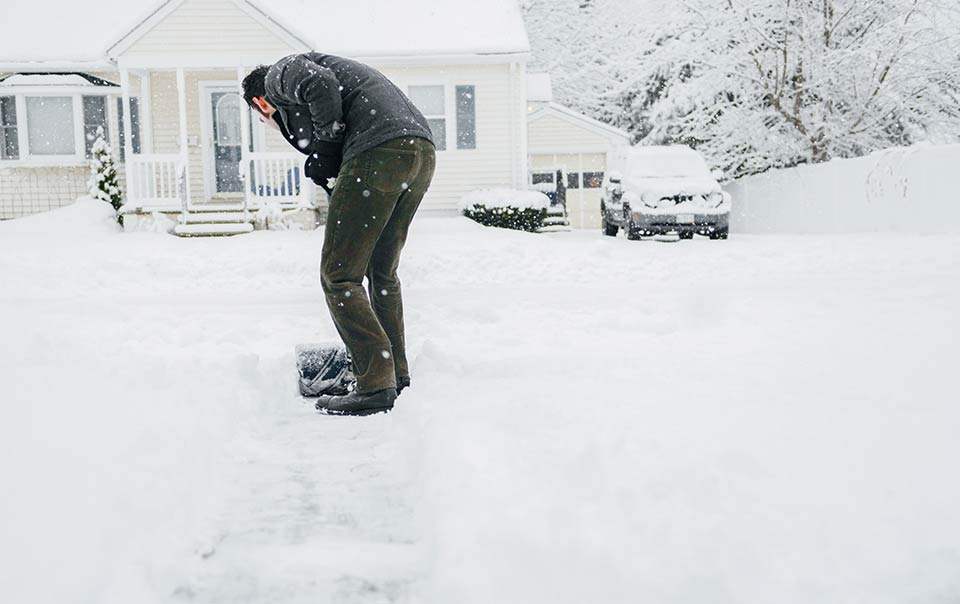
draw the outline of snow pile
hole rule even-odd
[[[550,206],[550,200],[545,194],[539,191],[523,190],[517,190],[503,187],[477,190],[466,194],[461,198],[460,209],[464,211],[471,210],[478,206],[483,206],[487,208],[509,208],[541,210],[547,210]]]
[[[124,232],[170,233],[172,233],[177,225],[177,221],[160,212],[156,211],[148,214],[124,214]]]
[[[255,221],[258,229],[275,230],[301,230],[303,225],[286,217],[283,209],[277,201],[268,201],[261,206],[257,211],[255,215]]]
[[[99,236],[120,232],[121,228],[116,219],[116,212],[109,203],[85,196],[79,198],[73,204],[46,212],[6,221],[0,221],[0,233],[7,235],[35,235],[41,238],[71,234],[82,236]]]
[[[293,351],[298,343],[336,339],[316,277],[323,232],[264,231],[233,238],[87,237],[75,225],[78,207],[0,226],[0,476],[0,568],[4,568],[3,599],[12,602],[488,602],[698,602],[750,604],[943,603],[960,595],[960,483],[951,479],[959,453],[955,336],[960,330],[957,236],[737,237],[726,242],[640,243],[578,231],[545,238],[478,226],[463,218],[414,220],[401,268],[413,384],[391,415],[354,419],[319,417],[297,398]],[[47,220],[52,238],[15,229],[34,220]]]
[[[731,230],[743,233],[816,233],[892,232],[911,233],[956,233],[960,228],[960,183],[957,176],[957,167],[960,163],[960,145],[916,145],[911,147],[889,149],[863,158],[840,160],[776,171],[737,180],[726,187],[736,201],[731,214]]]

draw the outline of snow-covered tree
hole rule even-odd
[[[650,72],[645,56],[649,55],[658,35],[671,22],[670,15],[677,10],[674,0],[524,0],[522,4],[533,53],[529,71],[551,73],[555,99],[562,104],[632,132],[636,138],[641,138],[628,111],[624,111],[624,98],[628,98],[647,85],[646,79]]]
[[[732,177],[803,163],[861,155],[878,149],[923,141],[952,142],[960,135],[960,2],[954,0],[522,0],[533,52],[530,70],[551,73],[556,101],[629,131],[637,142],[651,144],[682,142],[699,148],[711,162]]]
[[[88,184],[90,196],[111,204],[118,211],[122,204],[122,194],[120,188],[112,150],[106,139],[103,127],[98,127],[96,133],[96,139],[92,148],[91,175]],[[118,215],[118,221],[122,222],[122,216]]]
[[[760,172],[770,168],[862,155],[878,149],[922,141],[948,142],[957,140],[960,128],[960,4],[955,0],[684,0],[682,21],[662,32],[647,63],[649,88],[657,94],[640,98],[637,105],[651,125],[645,143],[685,142],[700,148],[715,164],[734,176]]]

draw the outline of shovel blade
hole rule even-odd
[[[298,383],[300,394],[306,397],[315,397],[323,395],[340,395],[348,393],[348,385],[355,380],[349,353],[341,344],[303,344],[296,347],[296,356],[299,379]]]

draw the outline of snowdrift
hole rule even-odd
[[[121,228],[116,218],[114,210],[108,203],[85,196],[78,199],[73,204],[49,211],[20,218],[0,222],[0,232],[4,235],[36,235],[42,237],[60,236],[67,234],[78,236],[96,236],[121,232]]]

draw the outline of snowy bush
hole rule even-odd
[[[89,193],[92,198],[109,203],[115,211],[119,210],[122,204],[122,196],[120,188],[112,150],[106,139],[103,127],[97,127],[96,138],[92,149],[93,155],[91,162],[91,176],[88,183]],[[123,224],[123,216],[118,213],[117,217],[118,223]]]
[[[463,215],[483,225],[532,232],[538,232],[542,227],[551,201],[543,193],[536,191],[525,191],[500,188],[474,191],[461,198],[461,208]]]

